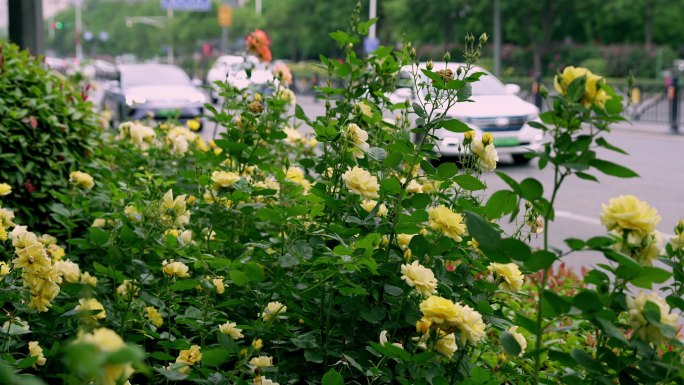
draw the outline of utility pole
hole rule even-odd
[[[83,60],[83,52],[82,41],[83,27],[82,16],[83,0],[74,0],[75,12],[75,55],[79,62]]]
[[[42,10],[42,0],[9,0],[8,5],[9,26],[8,30],[9,34],[9,40],[18,45],[23,49],[28,49],[32,54],[36,56],[44,53],[44,48]]]
[[[261,15],[262,13],[262,0],[256,0],[255,3],[255,10],[257,15]]]
[[[376,17],[377,13],[377,0],[370,0],[369,13],[369,19],[372,19]],[[368,37],[372,40],[376,40],[376,24],[373,24],[370,28]]]
[[[500,77],[501,67],[502,36],[501,27],[501,17],[500,0],[494,0],[494,13],[493,17],[494,21],[494,38],[493,67],[495,77]]]

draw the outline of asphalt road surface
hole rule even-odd
[[[573,178],[567,179],[557,198],[556,209],[556,219],[548,228],[551,245],[565,249],[563,240],[569,238],[587,239],[594,236],[606,234],[598,219],[602,204],[607,203],[610,198],[625,194],[634,195],[647,202],[657,209],[662,218],[658,229],[667,236],[673,233],[674,226],[678,220],[684,218],[684,135],[673,135],[664,130],[658,130],[650,127],[630,126],[623,126],[614,128],[607,138],[608,141],[628,152],[629,156],[607,151],[599,153],[602,158],[627,166],[639,174],[640,178],[622,179],[593,173],[599,177],[599,183]],[[519,181],[532,176],[543,184],[548,199],[553,180],[553,172],[549,169],[539,171],[535,163],[525,166],[514,166],[511,160],[502,156],[498,169]],[[565,262],[572,267],[589,266],[605,260],[595,254],[587,253],[577,253],[566,257]],[[298,96],[298,103],[310,118],[324,113],[324,103],[315,101],[311,96]],[[490,194],[507,186],[497,175],[490,173],[484,176],[488,188],[485,194]],[[208,139],[214,129],[211,124],[204,131],[203,135]],[[299,127],[303,134],[309,131],[308,127]]]

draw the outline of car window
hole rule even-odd
[[[491,75],[483,75],[477,82],[471,83],[472,87],[472,95],[505,95],[507,94],[503,85],[495,78]]]
[[[169,66],[138,66],[134,67],[122,68],[121,73],[121,81],[122,85],[127,86],[154,85],[190,85],[191,81],[187,74],[180,68]]]

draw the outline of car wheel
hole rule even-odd
[[[524,156],[526,155],[522,154],[512,154],[512,157],[514,164],[519,165],[525,165],[530,163],[531,159]]]

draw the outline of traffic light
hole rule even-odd
[[[55,21],[54,23],[53,21],[51,28],[54,30],[61,30],[63,27],[63,23],[60,21]]]

